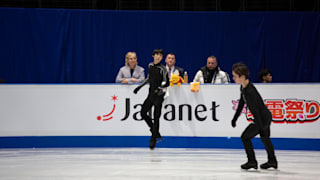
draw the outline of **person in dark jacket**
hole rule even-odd
[[[267,169],[271,167],[278,169],[278,163],[274,152],[274,148],[271,140],[270,139],[270,127],[272,119],[272,115],[270,111],[266,107],[262,98],[253,84],[248,80],[249,74],[249,70],[245,64],[241,63],[235,63],[232,68],[233,80],[238,84],[242,84],[240,89],[241,93],[240,101],[235,114],[232,120],[232,127],[236,127],[236,122],[243,108],[245,103],[251,112],[254,117],[253,121],[244,131],[241,136],[242,141],[248,158],[248,162],[240,166],[243,169],[248,169],[252,168],[257,169],[258,163],[257,163],[251,139],[259,134],[267,152],[268,156],[268,161],[260,166],[261,169]]]
[[[142,118],[144,119],[149,127],[152,134],[150,140],[149,146],[151,150],[155,147],[157,140],[163,140],[159,132],[159,119],[161,114],[162,104],[164,100],[164,96],[166,91],[166,89],[169,85],[169,80],[167,71],[165,66],[160,63],[163,58],[164,54],[163,49],[155,49],[152,56],[154,60],[153,62],[149,63],[148,68],[148,75],[146,80],[134,90],[135,95],[148,81],[150,85],[148,97],[147,97],[142,106],[141,113]],[[147,114],[152,107],[154,105],[154,120],[153,123],[151,117]]]
[[[221,70],[218,64],[217,58],[214,56],[209,56],[207,59],[207,65],[202,67],[196,74],[193,80],[193,82],[200,82],[201,84],[205,83],[224,84],[230,83],[230,81],[228,73]]]
[[[168,72],[169,79],[171,79],[171,75],[174,74],[176,74],[180,76],[181,77],[185,76],[184,75],[184,69],[177,66],[175,66],[176,61],[175,54],[171,52],[169,53],[168,53],[165,59],[166,64],[166,68]]]

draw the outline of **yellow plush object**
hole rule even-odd
[[[200,84],[200,82],[193,82],[189,84],[191,85],[190,86],[191,92],[199,92]]]
[[[172,73],[170,81],[170,85],[172,88],[173,84],[177,84],[177,86],[180,86],[182,82],[183,84],[184,82],[184,81],[179,75],[173,74]]]

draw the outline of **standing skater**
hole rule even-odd
[[[262,98],[253,84],[248,80],[249,74],[249,70],[245,64],[239,63],[235,63],[232,68],[233,79],[237,84],[241,84],[241,96],[239,104],[235,114],[232,120],[232,127],[236,127],[236,122],[244,106],[245,102],[254,117],[253,122],[245,130],[242,134],[241,137],[247,156],[248,162],[240,166],[243,169],[248,169],[252,168],[257,169],[258,164],[256,160],[255,155],[251,141],[252,138],[259,134],[267,152],[268,156],[268,161],[260,166],[261,169],[267,169],[271,167],[277,169],[278,166],[274,151],[273,145],[270,139],[270,127],[272,119],[272,115],[265,105]]]
[[[143,87],[148,81],[150,85],[148,95],[142,106],[141,113],[142,118],[144,119],[149,127],[152,134],[150,139],[150,143],[149,145],[150,149],[154,149],[158,138],[160,141],[162,138],[159,132],[159,120],[161,113],[162,104],[163,102],[166,89],[169,85],[169,80],[167,71],[165,66],[160,63],[164,55],[163,49],[155,49],[152,56],[154,60],[153,62],[149,63],[148,68],[148,76],[146,80],[139,86],[135,88],[134,92],[135,94],[141,89],[139,88]],[[147,113],[152,107],[154,105],[154,123],[151,118]]]

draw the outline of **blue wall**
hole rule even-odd
[[[46,148],[69,147],[148,147],[150,136],[21,136],[19,137],[0,137],[0,148]],[[216,148],[239,149],[244,149],[240,137],[187,137],[165,136],[163,141],[157,143],[157,147],[162,148]],[[286,150],[313,150],[320,151],[320,139],[287,138],[271,138],[275,149]],[[264,146],[259,137],[257,137],[251,140],[255,149],[264,149]]]
[[[247,64],[251,70],[251,78],[254,82],[258,82],[258,71],[264,67],[271,69],[274,82],[320,82],[320,12],[172,12],[150,11],[116,11],[94,10],[32,9],[5,8],[0,8],[0,78],[10,83],[113,83],[120,67],[124,65],[124,56],[127,51],[137,51],[139,65],[147,69],[147,65],[152,59],[152,51],[156,48],[163,48],[165,52],[175,52],[177,60],[177,65],[187,70],[191,80],[198,69],[206,63],[206,58],[210,55],[215,55],[218,59],[220,67],[231,75],[232,64],[241,61]]]

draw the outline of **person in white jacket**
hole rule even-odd
[[[200,82],[201,84],[206,83],[218,83],[225,84],[230,83],[230,79],[228,73],[221,70],[218,65],[217,58],[214,56],[209,56],[207,59],[207,65],[202,67],[196,74],[193,80],[193,82]]]

